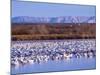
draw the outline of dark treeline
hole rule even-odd
[[[10,23],[13,25],[11,26],[16,25],[95,25],[97,23]]]

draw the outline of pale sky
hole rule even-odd
[[[20,16],[24,16],[39,17],[53,17],[68,16],[95,16],[95,11],[96,7],[94,6],[93,6],[85,5],[87,6],[83,5],[79,5],[65,4],[61,4],[49,3],[35,2],[29,2],[19,1],[13,0],[12,3],[12,17]]]

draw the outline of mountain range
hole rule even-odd
[[[22,16],[18,16],[16,17],[12,17],[12,20],[11,18],[12,23],[96,23],[96,17],[94,16],[66,16],[62,17],[64,16],[60,17],[36,17]]]

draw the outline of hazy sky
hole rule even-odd
[[[63,4],[56,4],[52,3],[54,4],[48,3],[43,3],[31,2],[17,1],[12,1],[12,17],[19,16],[25,16],[40,17],[52,17],[67,16],[95,16],[95,6],[92,6],[86,5],[87,6],[83,5],[77,5]]]

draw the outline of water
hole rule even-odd
[[[85,56],[84,57],[84,52],[83,54],[81,53],[79,57],[75,57],[74,54],[71,58],[67,59],[53,60],[49,59],[48,61],[44,61],[44,60],[39,63],[35,62],[36,63],[28,63],[24,65],[12,66],[11,67],[11,72],[12,74],[25,73],[30,73],[45,72],[60,71],[65,71],[80,70],[95,69],[96,67],[96,57],[92,55],[92,56],[91,58],[89,54],[89,57]],[[79,51],[87,51],[91,50],[91,49],[95,51],[96,47],[95,49],[96,45],[95,47],[95,39],[90,39],[92,40],[87,39],[89,40],[61,40],[57,41],[59,40],[52,41],[54,40],[50,41],[51,40],[46,41],[42,40],[44,41],[22,41],[12,42],[12,45],[11,50],[15,50],[16,49],[18,51],[20,51],[22,46],[25,48],[24,51],[29,51],[31,47],[37,46],[37,48],[34,48],[35,50],[39,52],[40,50],[41,52],[41,48],[46,51],[45,49],[47,48],[45,47],[46,48],[41,47],[41,45],[45,46],[48,46],[48,49],[52,52],[53,50],[53,52],[57,51],[55,52],[59,51],[63,53],[63,51],[67,51],[66,50],[66,49],[70,49],[72,51],[78,50]],[[50,46],[48,45],[51,44]],[[64,48],[65,50],[63,50]],[[41,55],[40,53],[39,55]],[[20,58],[19,56],[18,58]],[[58,50],[55,50],[56,49]]]
[[[13,73],[11,74],[24,73],[29,73],[44,72],[59,71],[66,71],[77,70],[94,69],[96,68],[96,63],[95,58],[91,59],[89,59],[83,58],[79,59],[73,58],[75,59],[60,61],[50,61],[45,63],[37,64],[28,64],[24,66],[16,67],[17,68],[13,67],[11,72]]]

